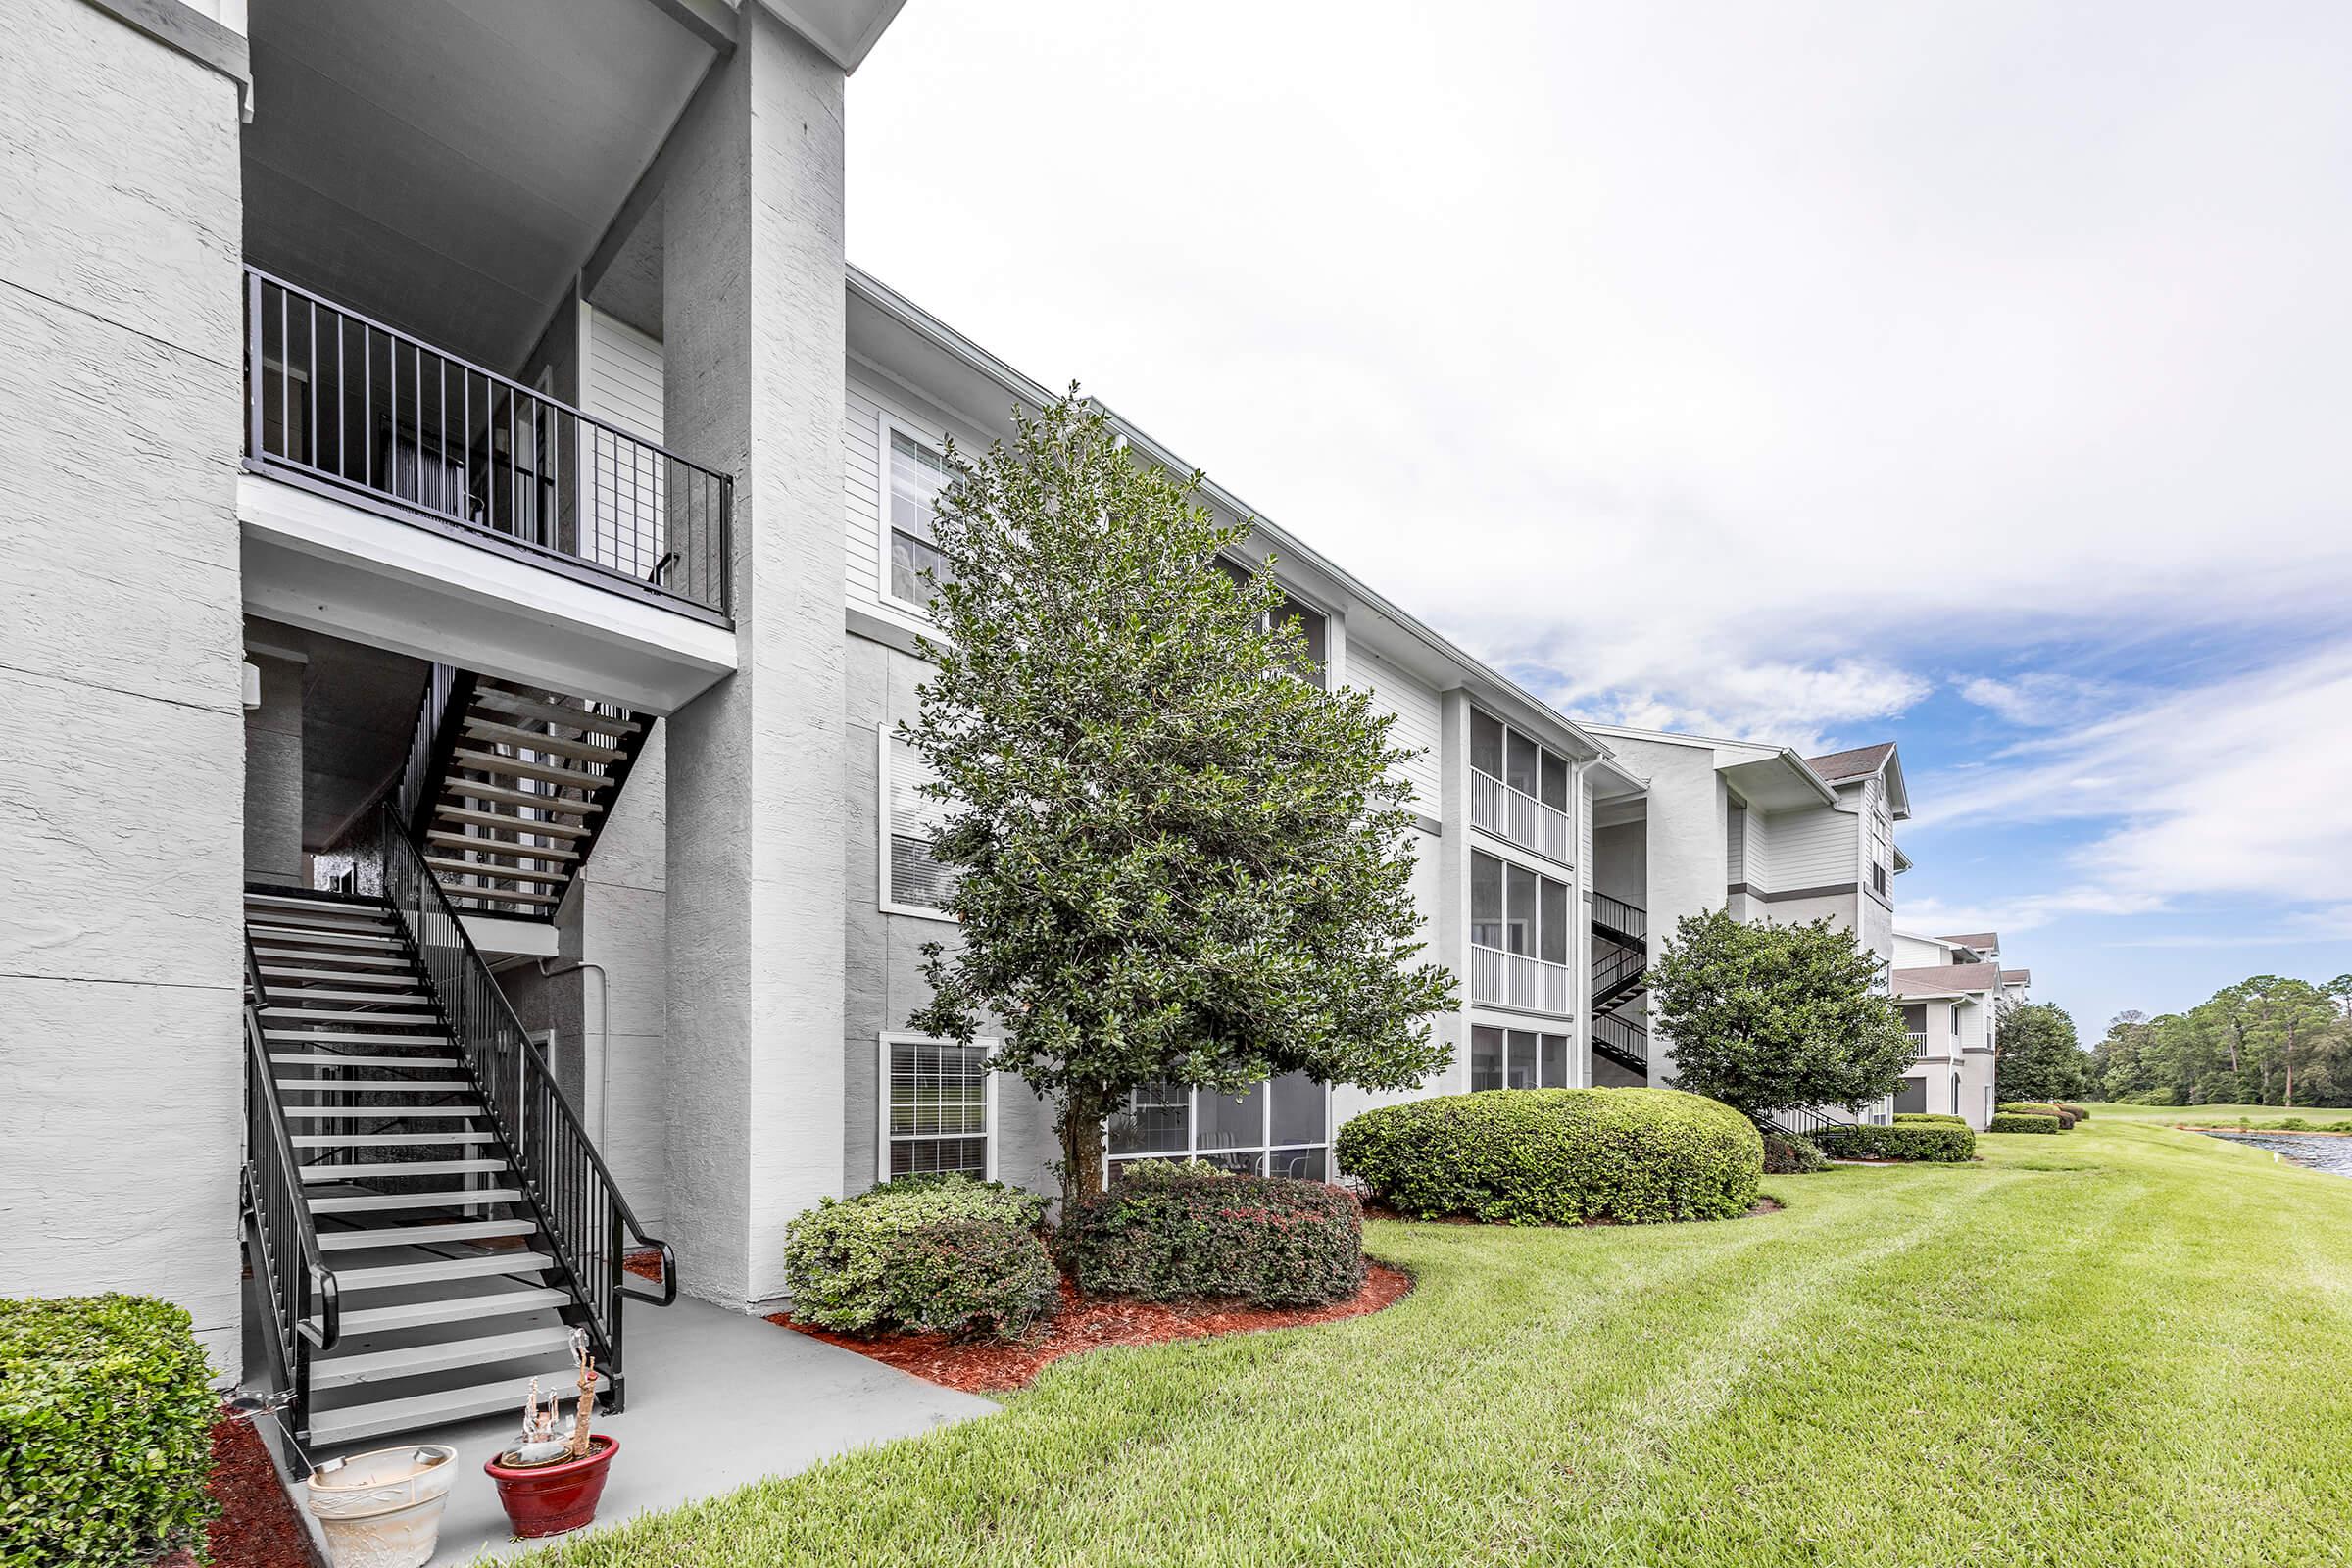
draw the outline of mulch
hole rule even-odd
[[[224,1416],[212,1427],[213,1469],[207,1486],[221,1510],[207,1528],[212,1568],[317,1568],[308,1532],[283,1485],[267,1445],[248,1420]]]
[[[622,1265],[625,1271],[640,1278],[659,1283],[661,1279],[661,1255],[659,1251],[651,1249],[624,1254]]]
[[[861,1337],[796,1323],[788,1312],[771,1315],[767,1321],[866,1356],[933,1383],[974,1394],[1008,1393],[1028,1386],[1054,1360],[1109,1347],[1143,1346],[1340,1321],[1381,1310],[1408,1294],[1414,1282],[1405,1271],[1369,1261],[1365,1286],[1349,1299],[1322,1306],[1287,1309],[1249,1308],[1218,1300],[1156,1302],[1082,1296],[1068,1280],[1062,1280],[1059,1316],[1025,1342],[1010,1344],[957,1342],[937,1334],[906,1334]]]

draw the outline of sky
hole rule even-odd
[[[1827,749],[1896,740],[1913,799],[1897,925],[1930,934],[1989,929],[2093,1040],[2117,1010],[2175,1011],[2253,972],[2324,978],[2352,969],[2352,6],[2243,4],[1280,4],[911,0],[849,86],[850,258],[1049,386],[1077,380],[1253,508],[1574,716]]]

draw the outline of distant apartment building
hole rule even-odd
[[[1958,1113],[1981,1130],[1994,1110],[1995,1034],[2002,1005],[2029,1001],[2031,970],[2001,967],[2000,937],[1989,932],[1932,938],[1897,932],[1891,986],[1917,1053],[1919,1062],[1894,1100],[1896,1110]]]

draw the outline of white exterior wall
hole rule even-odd
[[[1443,737],[1439,693],[1361,647],[1349,649],[1345,683],[1372,695],[1377,709],[1398,718],[1390,738],[1393,746],[1418,751],[1421,755],[1403,766],[1399,773],[1413,789],[1413,809],[1424,815],[1444,821],[1441,781]]]
[[[10,568],[0,576],[0,663],[9,666],[10,742],[0,760],[0,1259],[15,1292],[51,1296],[120,1291],[161,1296],[186,1307],[217,1373],[239,1374],[238,1166],[240,1135],[244,734],[240,546],[233,493],[241,425],[241,211],[238,85],[80,0],[30,0],[12,7],[0,66],[0,456]]]

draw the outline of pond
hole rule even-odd
[[[2205,1129],[2206,1135],[2266,1150],[2293,1163],[2340,1175],[2352,1176],[2352,1135],[2338,1135],[2284,1132],[2241,1132]]]

